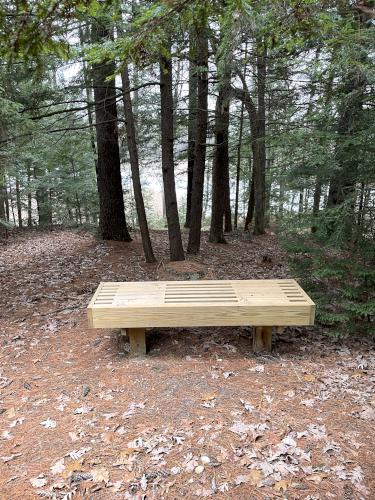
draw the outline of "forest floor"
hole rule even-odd
[[[164,259],[155,265],[144,264],[139,236],[132,243],[100,242],[85,232],[58,230],[51,233],[29,232],[15,234],[0,249],[0,499],[65,498],[121,499],[214,497],[218,499],[260,499],[269,498],[318,499],[337,498],[342,499],[375,498],[374,411],[375,361],[371,339],[352,338],[335,342],[321,328],[290,328],[275,336],[273,355],[255,356],[251,349],[252,328],[207,328],[151,329],[147,334],[148,356],[136,359],[121,351],[116,331],[88,329],[85,308],[99,281],[206,279],[290,278],[286,257],[272,234],[246,241],[239,235],[230,237],[228,245],[213,245],[204,240],[201,254],[182,263],[169,264],[166,232],[152,232],[156,254]]]

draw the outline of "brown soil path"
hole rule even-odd
[[[290,276],[275,236],[269,235],[247,242],[233,235],[228,245],[210,245],[205,240],[201,256],[183,263],[169,264],[165,232],[154,232],[155,252],[164,258],[156,265],[144,265],[138,236],[131,244],[98,242],[88,234],[70,231],[56,231],[52,233],[24,233],[13,237],[6,246],[0,247],[0,499],[67,498],[121,499],[162,498],[172,499],[204,497],[222,499],[295,498],[310,499],[375,497],[374,450],[374,347],[370,340],[331,341],[320,329],[290,329],[276,336],[273,356],[254,356],[251,351],[252,328],[208,328],[151,330],[148,334],[149,355],[143,359],[133,359],[121,350],[115,331],[87,329],[85,308],[99,281],[203,278],[282,278]]]

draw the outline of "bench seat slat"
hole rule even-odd
[[[310,325],[314,323],[315,305],[295,280],[216,280],[159,282],[105,282],[100,284],[88,307],[89,324],[95,328],[125,328],[211,326],[239,326],[243,325],[266,326]]]

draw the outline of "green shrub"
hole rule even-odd
[[[334,248],[331,243],[324,245],[319,237],[312,235],[303,236],[290,233],[286,236],[282,236],[283,247],[288,253],[293,274],[300,279],[301,284],[317,304],[316,321],[321,325],[328,328],[332,336],[339,337],[361,332],[374,334],[375,300],[375,271],[367,257],[367,252],[362,252],[357,246],[355,252],[350,252],[341,248]],[[365,244],[364,249],[368,250]]]

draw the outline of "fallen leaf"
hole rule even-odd
[[[315,400],[313,399],[304,399],[306,400],[301,400],[301,402],[300,403],[305,406],[309,407],[313,407],[315,402]]]
[[[312,382],[316,380],[316,377],[315,376],[311,374],[308,374],[303,376],[303,380],[307,382]]]
[[[257,366],[247,369],[251,372],[263,373],[265,370],[264,365],[255,365]]]
[[[120,491],[122,487],[123,481],[119,480],[117,481],[115,481],[112,486],[111,489],[114,492],[118,492]]]
[[[365,420],[374,421],[375,419],[375,409],[371,407],[367,407],[360,413],[360,417]]]
[[[203,465],[199,465],[194,468],[196,469],[194,469],[196,474],[200,474],[203,473],[204,469],[204,466]]]
[[[4,416],[10,419],[14,418],[16,414],[15,409],[16,408],[12,407],[8,409],[4,412]]]
[[[316,484],[320,484],[322,480],[327,476],[323,474],[321,474],[315,473],[317,474],[313,474],[306,477],[307,480],[315,483]]]
[[[211,401],[215,399],[216,399],[218,394],[215,392],[211,393],[208,393],[204,395],[203,394],[202,400],[206,402]]]
[[[144,491],[147,489],[147,485],[148,485],[147,479],[144,473],[143,475],[140,482],[141,489]]]
[[[69,463],[65,466],[65,470],[63,471],[62,476],[64,479],[68,479],[74,472],[80,472],[84,471],[83,464],[83,459],[79,460],[75,460]]]
[[[275,490],[280,492],[282,491],[286,491],[291,484],[291,481],[287,480],[284,479],[276,482],[273,487]]]
[[[262,471],[256,469],[252,469],[249,475],[249,481],[251,485],[256,486],[264,479],[264,475],[263,475]]]
[[[78,441],[80,439],[78,435],[76,434],[78,433],[73,432],[69,432],[69,436],[72,441],[73,442]]]
[[[68,452],[65,456],[69,456],[71,459],[76,460],[77,460],[89,451],[91,450],[91,447],[84,447],[78,450],[73,450],[72,452]]]
[[[97,482],[103,482],[108,483],[109,481],[109,472],[107,469],[103,468],[95,468],[90,470],[90,474],[91,474],[94,481]]]
[[[112,432],[106,432],[101,434],[102,441],[106,444],[110,444],[114,441],[115,437],[115,434]]]
[[[6,463],[11,461],[21,456],[21,453],[17,453],[9,456],[4,456],[0,457],[3,462]]]
[[[59,459],[54,465],[52,465],[50,469],[51,469],[52,474],[59,474],[65,470],[64,458]]]
[[[13,436],[10,432],[10,431],[5,430],[4,432],[3,430],[1,437],[3,438],[1,439],[5,439],[9,440],[13,438]]]
[[[262,471],[253,468],[249,474],[240,475],[236,477],[234,481],[236,485],[238,485],[244,483],[248,483],[252,485],[253,486],[258,486],[259,484],[264,478]]]
[[[80,414],[87,414],[92,411],[93,411],[93,407],[88,407],[84,406],[86,407],[80,407],[75,409],[74,412],[75,415]]]
[[[56,421],[53,420],[49,418],[47,418],[47,420],[40,422],[40,425],[44,426],[46,428],[55,428],[57,425]]]
[[[30,481],[31,485],[35,488],[39,488],[45,486],[47,483],[47,479],[42,474],[38,476],[38,477],[30,479]]]
[[[126,465],[129,463],[129,458],[132,454],[139,453],[140,453],[141,450],[136,449],[132,448],[127,448],[123,450],[122,450],[119,455],[117,460],[113,463],[113,466],[117,466]]]
[[[236,421],[229,429],[230,431],[239,435],[247,433],[251,428],[251,426],[240,421]]]

